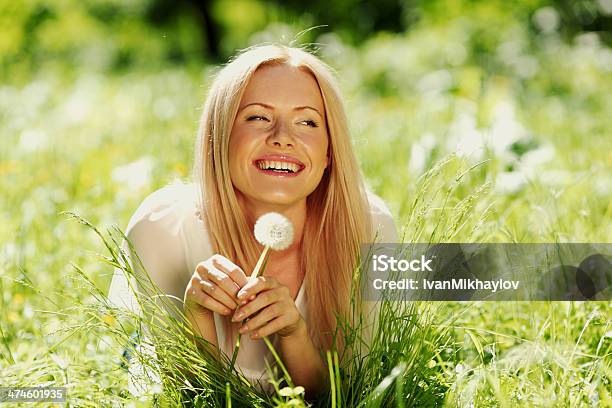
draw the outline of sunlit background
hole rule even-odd
[[[179,1],[162,0],[0,1],[0,382],[41,383],[69,374],[76,390],[95,385],[99,396],[109,397],[122,387],[105,373],[117,366],[117,357],[104,330],[67,338],[59,331],[72,320],[55,312],[92,299],[71,276],[73,262],[81,266],[104,291],[110,282],[110,269],[91,253],[104,250],[97,237],[59,213],[73,210],[102,229],[116,224],[123,229],[139,203],[151,192],[177,178],[189,177],[198,122],[211,77],[236,51],[264,41],[307,46],[336,70],[346,101],[354,145],[369,186],[387,202],[406,241],[573,242],[612,242],[612,0],[544,1],[537,0],[497,1],[440,0],[422,1],[259,1],[255,0]],[[604,405],[610,402],[610,365],[600,360],[611,352],[610,304],[568,304],[476,305],[463,315],[464,325],[456,330],[458,348],[440,374],[456,401],[464,403],[503,400]],[[489,369],[496,361],[522,354],[534,343],[546,350],[528,363],[545,371],[548,364],[572,374],[561,379],[513,377],[512,369],[495,371],[501,387],[467,374],[474,367]]]

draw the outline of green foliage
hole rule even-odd
[[[91,71],[121,71],[133,66],[156,70],[170,62],[187,63],[191,61],[202,62],[202,38],[197,21],[180,14],[165,26],[159,27],[147,20],[150,5],[148,0],[118,1],[91,0],[87,1],[46,1],[14,2],[2,0],[0,4],[0,23],[3,33],[0,42],[0,79],[25,84],[33,73],[50,70],[71,71],[76,68]]]

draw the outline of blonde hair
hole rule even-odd
[[[213,251],[226,257],[241,267],[247,275],[252,271],[261,251],[261,246],[257,243],[238,202],[230,176],[229,161],[229,142],[231,131],[243,93],[252,75],[259,67],[269,64],[290,64],[310,72],[315,78],[322,94],[327,120],[331,163],[326,169],[318,186],[307,198],[307,213],[302,242],[302,267],[304,272],[308,314],[307,325],[311,338],[320,350],[332,349],[332,337],[337,325],[335,313],[350,320],[350,290],[358,260],[359,245],[370,239],[372,231],[367,195],[357,160],[352,148],[346,116],[339,89],[331,68],[314,55],[302,49],[280,45],[266,44],[248,48],[230,60],[217,75],[209,91],[201,119],[195,153],[194,177],[200,189],[200,209],[211,239]],[[230,321],[226,318],[227,342],[235,342]],[[340,351],[344,350],[344,339],[341,334],[336,340],[336,348]],[[356,305],[360,305],[360,291],[356,290],[357,300]]]

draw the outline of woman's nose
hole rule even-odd
[[[273,130],[272,134],[268,137],[267,141],[274,146],[281,147],[293,147],[294,144],[293,137],[290,132],[286,125],[279,121]]]

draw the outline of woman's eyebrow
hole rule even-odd
[[[240,112],[249,106],[254,105],[259,105],[269,109],[274,110],[274,107],[270,105],[264,103],[258,102],[252,102],[240,108]],[[299,110],[310,109],[314,111],[322,117],[322,116],[318,109],[315,108],[307,105],[303,106],[299,106],[294,108],[295,111]]]

